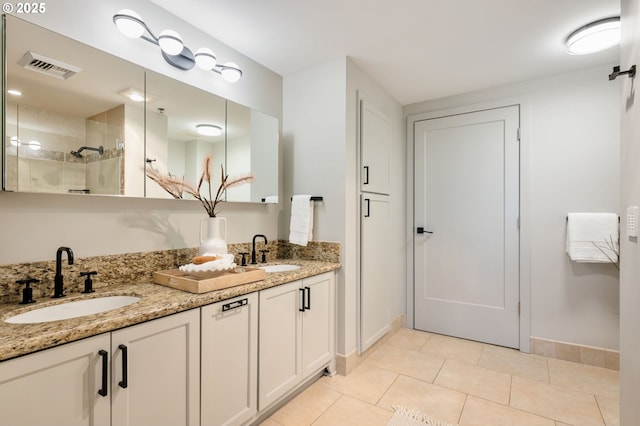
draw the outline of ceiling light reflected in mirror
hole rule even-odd
[[[205,136],[218,136],[222,134],[222,128],[219,126],[211,124],[200,124],[196,125],[196,130],[198,134]]]
[[[569,35],[566,41],[567,53],[574,55],[583,55],[598,52],[609,48],[618,45],[621,39],[620,17],[613,17],[596,21],[588,24],[576,30]]]

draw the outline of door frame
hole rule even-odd
[[[530,207],[529,124],[529,100],[521,96],[474,104],[463,105],[408,115],[407,120],[407,207],[406,212],[407,234],[407,249],[406,312],[406,325],[410,328],[414,327],[414,298],[415,285],[414,262],[415,219],[414,204],[414,185],[415,137],[414,128],[417,121],[469,113],[476,111],[506,107],[516,105],[520,106],[520,179],[519,184],[520,198],[519,202],[520,218],[519,263],[520,322],[519,327],[520,335],[519,348],[520,352],[530,352],[530,333],[531,325],[530,314],[531,308],[530,281],[530,254],[531,240],[530,217]]]

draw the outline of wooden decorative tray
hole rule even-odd
[[[211,278],[199,278],[188,274],[177,269],[153,272],[153,282],[162,285],[193,293],[203,293],[213,291],[257,281],[264,280],[266,276],[265,270],[260,268],[242,267],[236,269]]]

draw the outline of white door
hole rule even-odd
[[[112,426],[196,426],[200,424],[199,408],[200,400],[200,313],[198,308],[122,329],[112,332],[112,422]]]
[[[361,234],[361,240],[360,249],[361,253],[360,276],[360,352],[365,351],[389,331],[391,322],[391,310],[389,289],[391,280],[388,257],[389,224],[391,220],[389,197],[380,195],[362,193],[361,198],[362,203]]]
[[[419,121],[414,125],[415,159],[415,218],[414,250],[415,290],[414,296],[415,328],[423,330],[516,348],[519,344],[519,233],[518,226],[519,204],[519,106],[499,108]]]
[[[391,133],[389,120],[382,112],[364,100],[361,100],[360,118],[361,158],[362,171],[361,186],[361,191],[372,193],[389,194],[389,150]]]

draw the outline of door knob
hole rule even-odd
[[[417,234],[433,234],[433,231],[427,231],[423,228],[425,227],[417,227],[416,232],[417,230]]]

